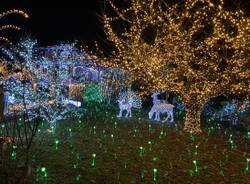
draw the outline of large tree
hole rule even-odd
[[[229,11],[224,5],[223,0],[190,0],[182,1],[178,4],[168,4],[167,1],[157,0],[130,0],[121,6],[108,0],[109,4],[113,11],[109,14],[105,14],[103,18],[105,31],[108,38],[115,46],[112,56],[108,59],[103,59],[104,63],[110,66],[122,68],[130,72],[131,76],[131,81],[137,81],[141,86],[142,92],[148,92],[149,89],[160,89],[175,92],[182,100],[185,104],[186,112],[185,125],[184,130],[195,133],[201,133],[200,122],[200,117],[204,105],[211,97],[230,94],[241,94],[248,95],[250,90],[250,80],[249,61],[247,57],[249,37],[250,19],[245,17],[243,11],[239,10]]]

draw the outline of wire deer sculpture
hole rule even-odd
[[[162,122],[166,122],[170,117],[170,120],[171,124],[174,120],[173,111],[174,105],[167,103],[164,101],[160,101],[162,100],[158,99],[158,94],[159,96],[160,92],[154,92],[151,97],[152,99],[153,97],[153,106],[148,114],[149,118],[149,119],[153,119],[153,115],[154,116],[154,120],[159,121],[160,121],[160,114],[163,113],[161,114],[167,113],[167,118],[162,121]]]

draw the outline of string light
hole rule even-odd
[[[29,15],[23,11],[21,10],[20,10],[15,9],[11,10],[0,13],[0,20],[12,14],[16,14],[20,15],[25,18],[27,18],[25,19],[29,18]],[[19,31],[21,28],[15,25],[8,24],[6,25],[0,25],[0,34],[2,30],[3,31],[7,29],[11,29]],[[6,43],[11,45],[12,44],[10,40],[6,37],[4,37],[0,36],[0,40],[5,42]]]
[[[203,107],[206,102],[213,97],[222,95],[233,94],[249,94],[250,88],[250,74],[246,55],[248,48],[250,25],[250,19],[245,17],[244,12],[240,10],[233,12],[225,10],[223,0],[216,2],[209,0],[186,0],[183,4],[184,9],[180,10],[178,5],[168,6],[168,3],[161,3],[157,0],[134,0],[128,1],[128,8],[118,8],[111,0],[107,0],[110,6],[116,14],[116,16],[111,16],[106,14],[103,16],[104,30],[107,36],[108,40],[114,44],[115,48],[110,58],[102,57],[95,57],[104,65],[122,69],[131,73],[130,82],[139,81],[141,94],[145,94],[154,89],[171,91],[178,95],[185,105],[186,113],[184,130],[194,134],[198,134],[202,132],[200,125],[200,118]],[[117,32],[114,25],[124,22],[130,26],[119,26],[125,29]],[[148,35],[154,35],[152,39]]]

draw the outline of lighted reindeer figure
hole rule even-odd
[[[160,92],[156,92],[151,96],[153,99],[153,106],[150,111],[148,115],[149,115],[149,119],[152,119],[154,115],[155,115],[155,116],[154,120],[159,121],[160,121],[160,113],[167,113],[167,118],[161,122],[166,122],[170,117],[170,122],[172,123],[174,121],[173,112],[174,105],[170,104],[167,103],[158,99],[158,94],[159,96]]]
[[[123,116],[123,112],[126,111],[126,113],[125,117],[132,117],[132,110],[130,110],[134,107],[135,108],[141,108],[142,105],[141,98],[135,94],[135,93],[130,90],[120,93],[117,101],[119,104],[119,108],[120,110],[118,115],[116,116],[119,117],[119,118]]]

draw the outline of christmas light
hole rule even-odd
[[[139,154],[141,158],[142,157],[144,153],[144,149],[141,145],[139,148],[140,152]]]
[[[249,170],[249,165],[250,159],[248,157],[246,160],[246,164],[245,171],[248,172],[249,172],[250,168]]]
[[[55,148],[57,150],[58,150],[59,140],[57,139],[54,140]]]
[[[148,141],[149,149],[149,151],[152,151],[152,142],[150,141]]]
[[[195,167],[194,172],[197,173],[198,173],[198,169],[197,164],[198,161],[197,160],[193,160],[193,163]]]
[[[231,12],[223,8],[224,4],[223,0],[216,2],[209,0],[189,0],[182,2],[183,8],[181,12],[178,5],[169,5],[166,3],[160,3],[156,0],[135,0],[127,1],[127,8],[118,7],[110,0],[108,0],[109,7],[117,14],[111,17],[108,13],[103,15],[104,29],[109,41],[113,43],[115,47],[110,58],[94,56],[104,65],[122,69],[129,72],[130,76],[129,80],[131,83],[138,82],[140,85],[140,91],[145,94],[154,89],[171,91],[178,95],[185,105],[186,113],[184,130],[196,134],[201,133],[200,123],[201,113],[206,102],[213,97],[222,95],[233,94],[249,94],[250,89],[249,70],[247,59],[250,25],[250,19],[245,17],[243,11],[239,10]],[[129,26],[118,32],[114,29],[114,25],[121,23],[126,22]],[[148,35],[153,35],[151,39]]]
[[[157,182],[157,169],[155,167],[153,170],[153,182]]]
[[[92,155],[92,159],[91,166],[94,167],[95,167],[96,163],[96,154],[94,152]]]

